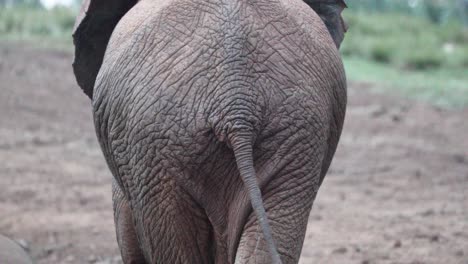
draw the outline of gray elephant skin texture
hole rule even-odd
[[[114,217],[118,242],[124,263],[298,263],[312,204],[333,158],[343,126],[346,103],[346,78],[338,49],[347,28],[340,14],[346,6],[342,0],[114,0],[85,0],[74,31],[75,55],[74,69],[78,84],[91,99],[96,133],[108,165],[114,177],[113,188]]]

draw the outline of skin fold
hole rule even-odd
[[[125,263],[298,263],[309,215],[315,197],[331,162],[342,130],[346,103],[346,83],[344,70],[337,48],[343,37],[334,37],[335,32],[346,31],[341,19],[342,2],[326,3],[329,13],[320,14],[308,3],[297,0],[144,0],[134,3],[117,2],[117,14],[110,12],[102,21],[103,1],[90,2],[87,14],[79,17],[74,37],[76,49],[74,68],[79,84],[92,101],[97,136],[109,167],[114,176],[113,195],[117,240]],[[116,25],[111,34],[106,29]],[[326,23],[324,17],[337,23]],[[96,27],[96,19],[104,24]]]

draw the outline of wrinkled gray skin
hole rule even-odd
[[[126,13],[124,0],[104,9],[106,0],[91,0],[87,15],[79,17],[75,34],[76,55],[74,67],[78,82],[88,96],[92,97],[96,133],[108,164],[114,176],[113,195],[117,239],[125,263],[297,263],[300,255],[309,214],[312,204],[334,154],[343,124],[346,101],[346,86],[344,70],[337,49],[345,30],[340,14],[345,5],[341,0],[334,1],[264,0],[141,0]],[[329,14],[318,14],[312,9],[316,3],[328,5]],[[112,34],[101,28],[112,27],[117,24]],[[327,23],[323,16],[337,23]]]
[[[17,264],[31,264],[33,263],[31,259],[27,253],[26,253],[22,247],[10,239],[0,234],[0,263],[10,264],[8,263]]]

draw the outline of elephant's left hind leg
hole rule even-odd
[[[142,251],[140,248],[135,229],[134,224],[132,213],[127,200],[117,183],[113,179],[112,187],[113,201],[114,215],[114,219],[116,231],[117,241],[121,252],[123,263],[128,264],[146,264],[146,262]]]
[[[279,170],[274,172],[275,178],[270,181],[268,186],[264,187],[262,191],[265,207],[277,249],[281,257],[283,264],[294,264],[298,263],[303,243],[311,207],[314,200],[318,183],[318,173],[311,173],[318,170],[313,168],[314,163],[301,162],[305,159],[295,158],[291,161],[284,158],[286,165]],[[265,242],[255,214],[251,212],[244,226],[239,243],[236,254],[235,264],[268,264],[272,263],[270,253]],[[259,170],[258,175],[263,176],[265,171]],[[271,167],[266,164],[266,168]]]

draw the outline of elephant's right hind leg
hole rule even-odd
[[[117,240],[121,253],[122,259],[124,264],[146,264],[144,256],[139,244],[136,233],[132,214],[131,209],[127,200],[124,194],[114,179],[112,185],[113,202],[114,214],[114,219],[116,231]]]

